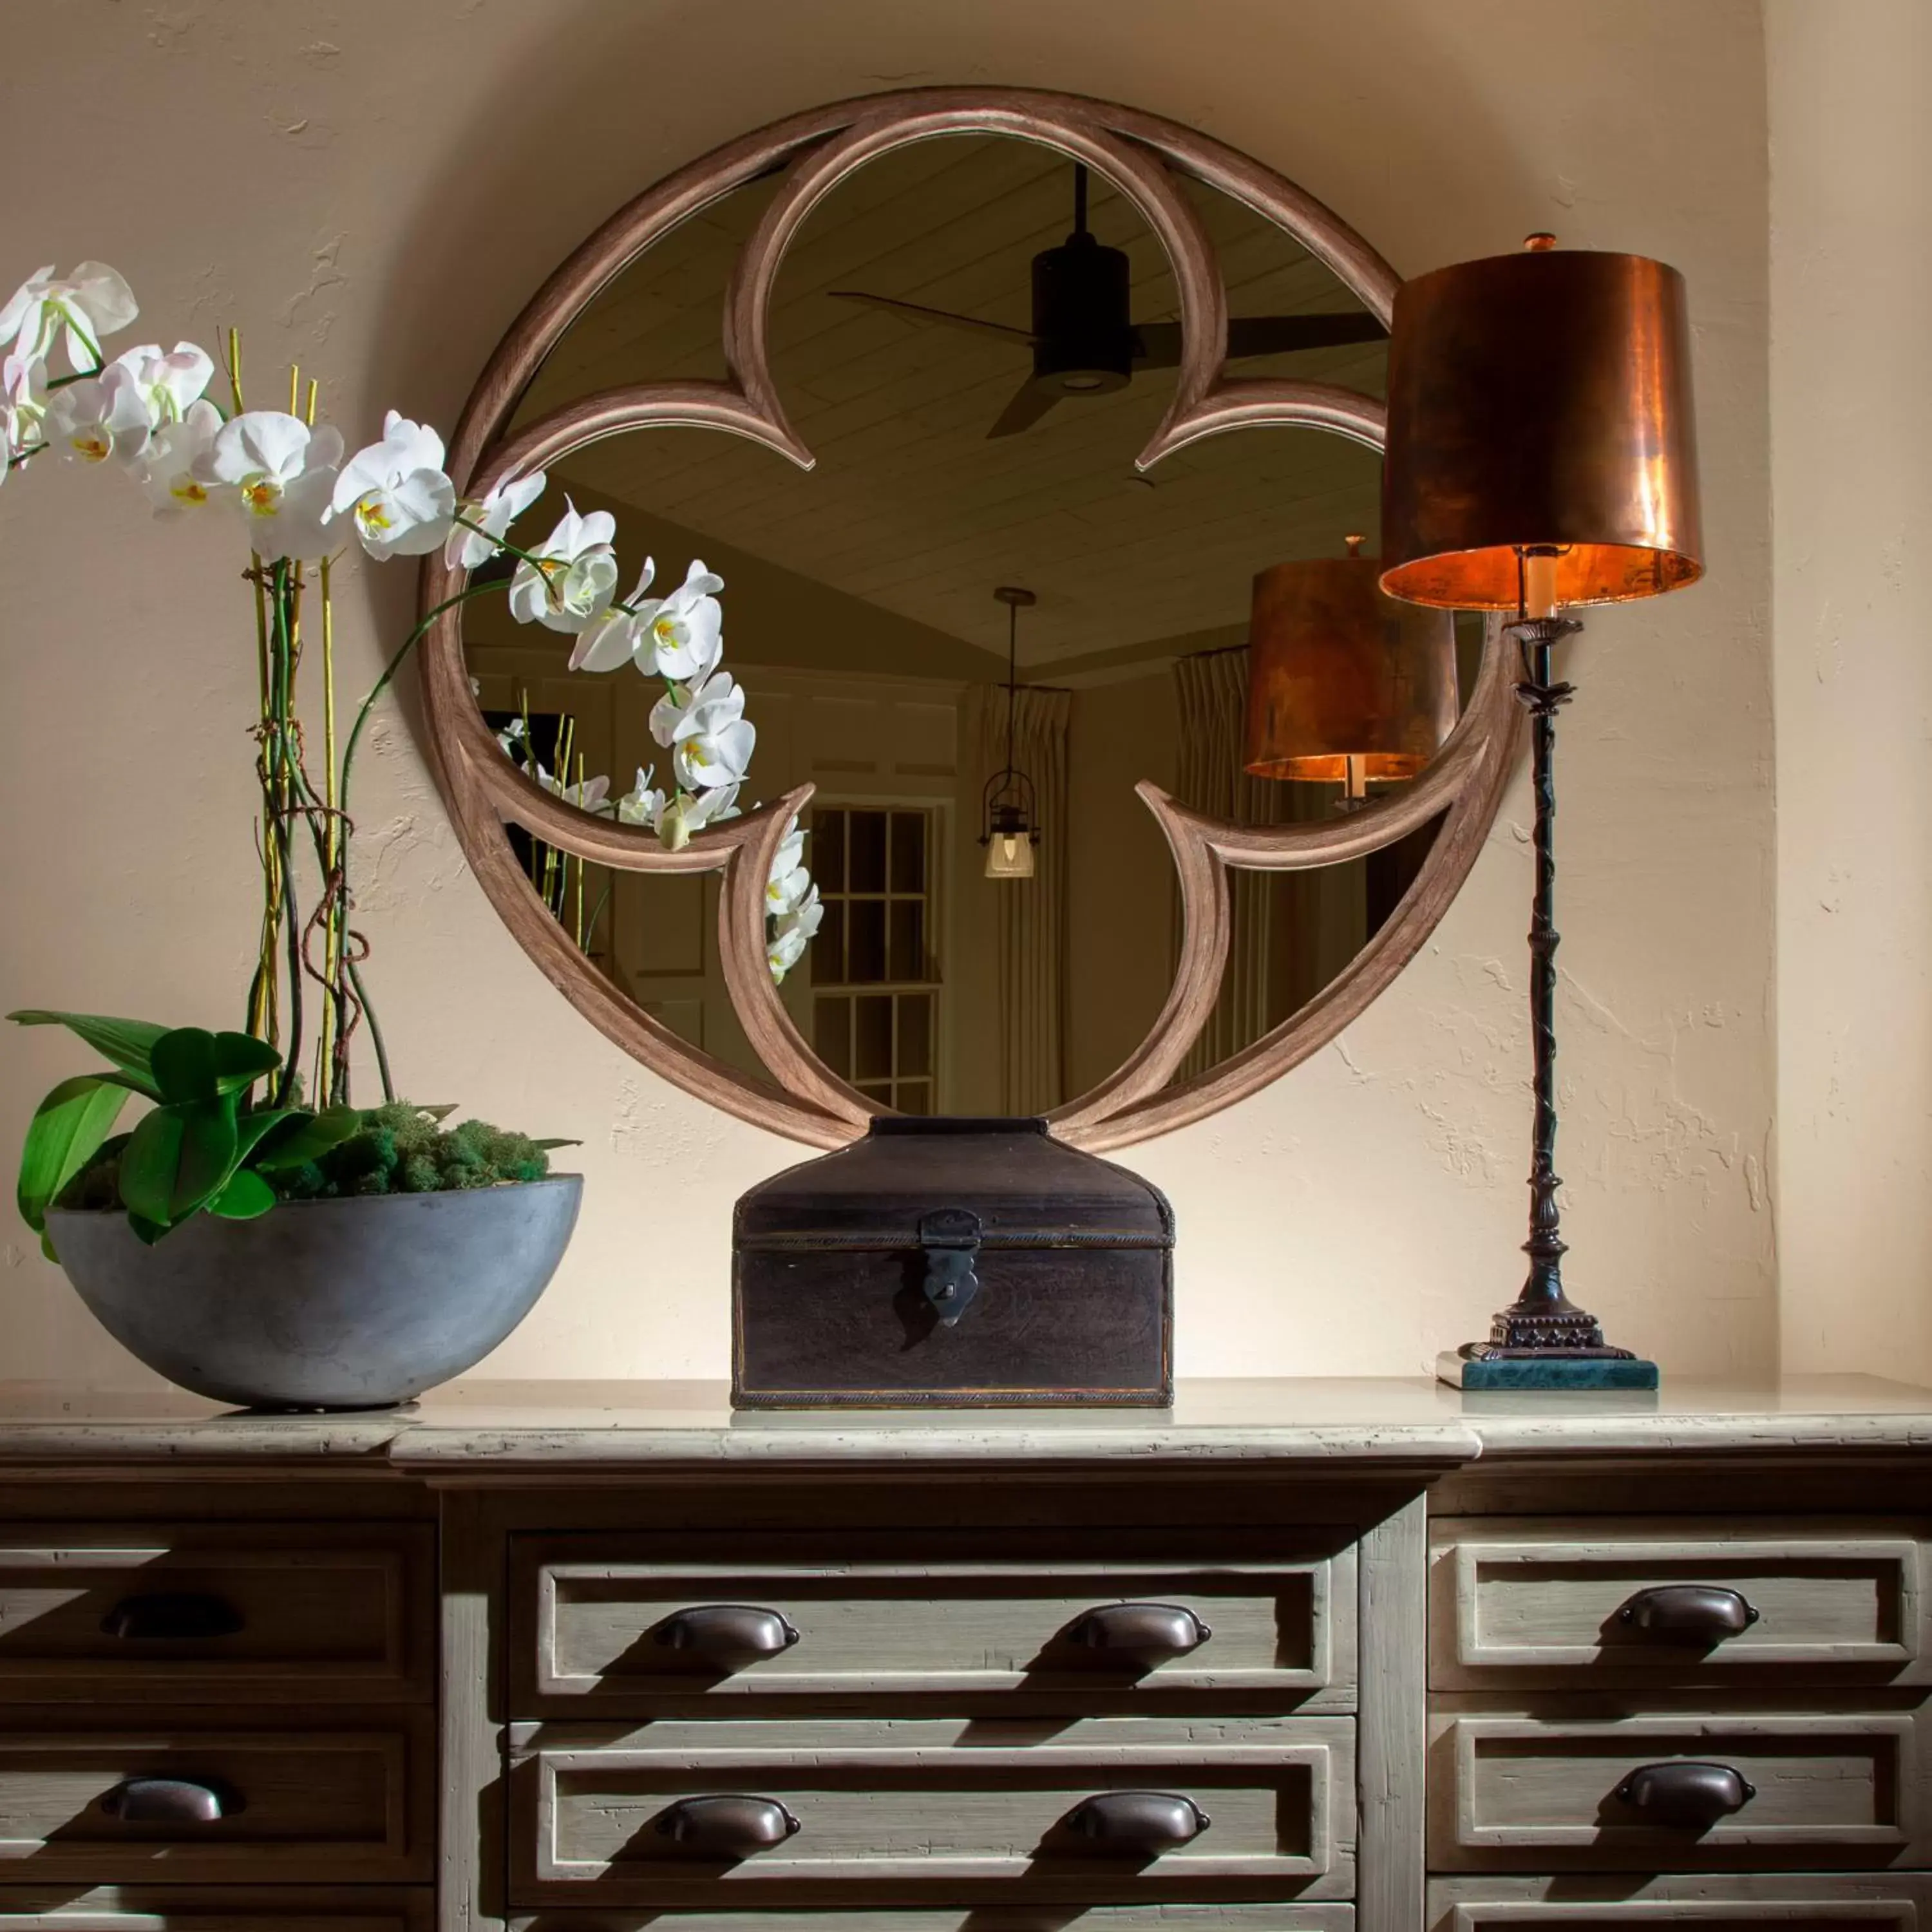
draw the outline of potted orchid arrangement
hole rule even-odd
[[[286,409],[245,404],[239,336],[230,331],[220,362],[194,343],[140,344],[110,358],[102,344],[139,315],[128,283],[105,264],[85,262],[68,275],[38,271],[0,310],[0,480],[51,456],[124,472],[164,520],[226,516],[237,526],[253,608],[260,912],[238,1026],[219,1031],[44,1008],[10,1015],[22,1024],[64,1024],[108,1064],[60,1082],[37,1108],[24,1138],[16,1196],[21,1214],[110,1333],[172,1380],[223,1400],[283,1406],[356,1407],[400,1401],[480,1360],[529,1312],[556,1268],[576,1220],[580,1179],[548,1174],[548,1154],[569,1142],[533,1139],[400,1100],[364,974],[370,946],[356,923],[352,783],[371,712],[436,616],[457,603],[506,590],[502,572],[469,584],[412,629],[339,733],[333,598],[336,571],[351,546],[376,561],[443,551],[466,572],[508,557],[508,604],[516,619],[575,634],[572,667],[611,670],[628,662],[666,684],[651,722],[673,776],[662,788],[643,770],[628,794],[524,760],[533,778],[574,802],[652,828],[672,848],[734,811],[755,741],[741,691],[722,670],[721,580],[697,562],[670,597],[650,599],[651,566],[628,598],[618,597],[614,520],[570,507],[542,544],[524,548],[510,530],[545,490],[542,473],[510,478],[479,500],[459,499],[436,430],[390,411],[380,439],[348,456],[340,432],[318,419],[319,387],[290,371]],[[771,881],[770,958],[781,977],[815,932],[819,910],[794,829]],[[366,1038],[382,1087],[382,1105],[362,1106],[352,1093],[357,1040]],[[319,730],[298,700],[320,678]],[[130,1100],[149,1103],[130,1132],[116,1132]]]

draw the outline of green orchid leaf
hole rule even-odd
[[[262,1142],[286,1122],[305,1120],[310,1118],[303,1110],[265,1108],[239,1115],[237,1123],[238,1139],[237,1166],[248,1164],[249,1156]]]
[[[236,1171],[222,1191],[208,1202],[208,1211],[222,1218],[236,1220],[251,1220],[267,1213],[278,1204],[271,1186],[257,1174],[245,1168]]]
[[[232,1097],[226,1096],[203,1102],[170,1104],[158,1108],[138,1124],[122,1156],[119,1173],[120,1192],[131,1217],[166,1230],[192,1215],[226,1186],[236,1166],[238,1137]]]
[[[580,1146],[584,1143],[579,1139],[557,1138],[535,1139],[533,1144],[539,1149],[547,1152],[567,1148]]]
[[[58,1266],[59,1258],[55,1249],[50,1234],[44,1228],[40,1234],[40,1245],[44,1258]]]
[[[226,1030],[213,1036],[214,1063],[217,1088],[221,1092],[238,1092],[279,1069],[282,1058],[278,1049],[266,1041],[245,1033]]]
[[[154,1043],[152,1058],[154,1076],[166,1102],[178,1106],[214,1100],[217,1093],[214,1036],[208,1030],[197,1027],[171,1029]]]
[[[264,1141],[249,1164],[253,1169],[266,1173],[296,1168],[312,1161],[358,1131],[366,1122],[365,1110],[350,1107],[332,1107],[314,1114],[293,1116],[297,1124]]]
[[[56,1024],[65,1026],[123,1071],[143,1083],[137,1090],[160,1099],[151,1060],[153,1046],[170,1029],[152,1023],[108,1016],[46,1010],[20,1010],[7,1015],[12,1022],[26,1026]]]
[[[145,1245],[153,1246],[169,1232],[169,1225],[154,1222],[130,1211],[128,1216],[128,1224],[137,1238]]]
[[[68,1184],[92,1158],[110,1135],[129,1096],[129,1084],[111,1075],[85,1075],[62,1082],[38,1107],[24,1140],[16,1196],[22,1218],[37,1232],[44,1232],[45,1211]]]

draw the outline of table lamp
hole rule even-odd
[[[1388,373],[1388,434],[1383,479],[1382,589],[1392,596],[1432,608],[1506,611],[1524,670],[1516,692],[1532,718],[1535,887],[1529,939],[1534,1104],[1528,1278],[1516,1300],[1496,1316],[1490,1338],[1442,1358],[1438,1373],[1462,1388],[1655,1388],[1656,1365],[1605,1342],[1598,1320],[1568,1300],[1563,1287],[1556,1149],[1555,716],[1574,688],[1552,678],[1552,646],[1582,627],[1568,610],[1658,595],[1695,582],[1702,569],[1685,290],[1677,271],[1640,256],[1556,249],[1554,237],[1535,234],[1520,254],[1468,261],[1404,284],[1394,301]]]

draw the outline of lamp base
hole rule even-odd
[[[1550,1348],[1503,1351],[1487,1344],[1472,1344],[1437,1358],[1436,1379],[1466,1391],[1539,1391],[1657,1390],[1661,1381],[1658,1365],[1621,1351],[1574,1352]]]

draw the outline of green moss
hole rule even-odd
[[[549,1172],[548,1153],[530,1138],[473,1119],[446,1131],[433,1116],[406,1102],[370,1109],[364,1126],[310,1163],[265,1174],[280,1200],[309,1200],[464,1190],[543,1179]],[[118,1163],[128,1136],[111,1138],[62,1193],[62,1208],[118,1209]]]
[[[394,1193],[424,1193],[467,1190],[544,1178],[549,1170],[548,1153],[527,1137],[472,1119],[446,1131],[434,1118],[406,1102],[372,1109],[365,1126],[312,1163],[269,1177],[284,1199],[314,1199]]]

